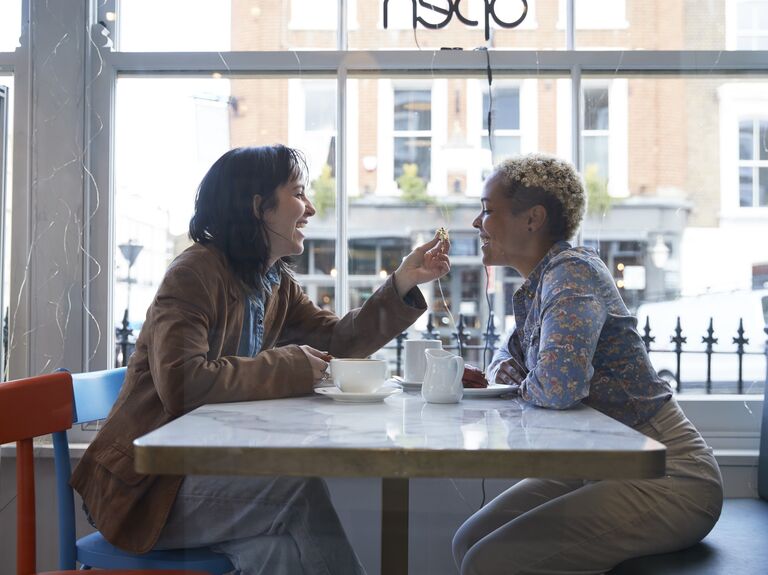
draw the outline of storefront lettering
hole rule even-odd
[[[462,14],[460,4],[462,0],[445,0],[447,7],[437,6],[424,0],[411,0],[412,10],[412,25],[415,30],[419,24],[428,29],[440,29],[446,26],[452,19],[454,15],[466,26],[475,27],[479,25],[478,21],[472,20]],[[501,0],[483,0],[484,8],[484,18],[485,40],[490,38],[490,18],[501,27],[507,29],[515,28],[523,22],[527,15],[528,9],[528,0],[520,0],[522,11],[519,17],[514,22],[507,22],[500,19],[495,12],[496,4]],[[441,22],[429,22],[419,15],[419,6],[445,17]],[[388,20],[390,0],[383,0],[383,24],[386,30],[388,26]],[[514,2],[517,0],[508,0]]]

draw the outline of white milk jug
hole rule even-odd
[[[461,357],[441,349],[427,349],[424,351],[426,358],[426,369],[422,389],[422,396],[425,401],[431,403],[457,403],[463,396],[462,378],[464,369],[464,363]]]

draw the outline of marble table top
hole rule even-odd
[[[373,404],[341,404],[319,396],[263,401],[205,405],[134,441],[137,471],[145,473],[188,474],[265,474],[370,477],[471,477],[645,478],[662,476],[665,469],[665,446],[586,406],[563,411],[536,408],[512,398],[466,399],[456,404],[428,404],[416,393],[402,393]]]

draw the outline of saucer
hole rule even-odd
[[[514,392],[515,386],[493,383],[489,383],[487,388],[464,388],[463,398],[478,398],[497,397],[509,393]]]
[[[314,393],[328,397],[338,402],[347,403],[372,403],[379,402],[392,395],[403,392],[400,388],[386,386],[378,389],[372,392],[361,393],[355,392],[343,392],[335,387],[325,387],[315,388]]]
[[[418,382],[412,382],[404,380],[403,378],[398,376],[394,376],[388,381],[392,381],[403,388],[403,390],[408,391],[419,391],[424,383],[420,381]]]

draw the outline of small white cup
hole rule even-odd
[[[386,361],[377,359],[353,358],[335,358],[330,360],[330,374],[335,385],[343,392],[358,393],[369,393],[374,391],[384,384],[389,375],[389,370]]]
[[[425,349],[442,349],[442,344],[440,340],[413,340],[409,339],[404,342],[405,355],[404,376],[405,381],[411,383],[423,383],[426,367]]]

